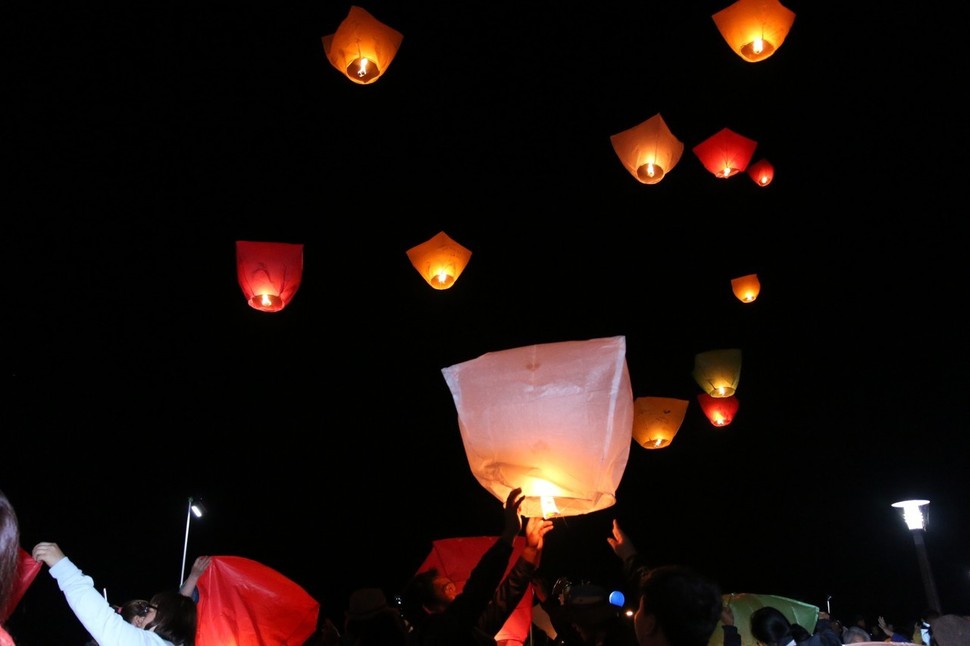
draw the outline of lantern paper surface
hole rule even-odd
[[[278,312],[288,305],[299,288],[302,279],[303,263],[303,245],[275,242],[236,241],[237,274],[239,285],[250,306],[255,309],[266,312]]]
[[[275,570],[250,559],[232,556],[213,556],[209,566],[199,579],[198,626],[196,646],[258,646],[272,644],[282,646],[300,646],[315,632],[320,605],[301,587]]]
[[[529,517],[571,516],[603,509],[616,504],[615,494],[628,460],[632,437],[633,397],[625,356],[625,336],[535,345],[492,353],[442,370],[457,407],[459,426],[469,464],[474,477],[503,504],[512,488],[522,487],[524,497],[520,513]]]
[[[750,632],[750,619],[752,614],[760,608],[767,606],[773,607],[781,611],[790,622],[797,623],[812,633],[818,620],[819,607],[800,601],[776,595],[743,593],[723,594],[723,602],[725,606],[730,606],[734,614],[735,625],[740,635],[742,646],[755,646],[756,642]],[[708,642],[708,646],[723,646],[723,624],[719,621]]]
[[[685,417],[689,401],[681,399],[660,397],[640,397],[635,399],[633,437],[643,448],[650,449],[664,448],[670,444],[679,430]]]
[[[739,402],[736,396],[723,397],[717,398],[712,397],[706,393],[698,393],[697,398],[700,406],[705,415],[714,426],[719,427],[724,427],[729,425],[733,420],[739,408]]]
[[[33,559],[31,555],[22,548],[18,548],[18,560],[17,567],[9,598],[6,606],[0,609],[0,624],[7,620],[16,608],[26,591],[33,582],[41,568],[41,563]]]
[[[351,6],[349,13],[339,26],[335,33],[322,37],[322,43],[325,54],[332,65],[354,83],[365,85],[372,83],[385,73],[393,60],[403,39],[403,34],[380,22],[365,10],[357,6]]]
[[[749,274],[731,280],[732,291],[739,300],[745,303],[749,303],[755,301],[760,293],[760,283],[757,274]]]
[[[719,178],[729,178],[746,169],[752,157],[757,146],[757,142],[744,136],[725,128],[694,147],[693,151],[707,170]]]
[[[455,584],[457,591],[461,592],[472,571],[484,553],[499,539],[495,536],[484,536],[480,537],[463,537],[434,540],[432,549],[416,573],[424,572],[434,567],[443,575],[451,579]],[[530,586],[499,632],[495,636],[497,641],[510,639],[519,642],[527,641],[532,622],[533,591]],[[513,552],[505,572],[506,576],[519,558],[526,543],[524,536],[517,536],[513,543]]]
[[[674,136],[659,113],[636,126],[610,137],[615,152],[626,169],[639,181],[644,184],[656,184],[677,165],[680,159],[685,145]]]
[[[692,375],[702,391],[715,398],[732,396],[739,385],[742,355],[740,349],[718,349],[699,353],[695,355],[694,369]]]
[[[442,231],[427,241],[408,250],[407,254],[412,264],[429,285],[436,289],[442,290],[452,287],[469,261],[472,252],[458,243]]]
[[[772,182],[774,175],[774,167],[769,161],[762,159],[749,167],[747,173],[752,180],[759,186],[763,187],[768,185]]]
[[[747,62],[758,62],[770,57],[783,43],[795,19],[795,13],[785,7],[777,0],[740,0],[715,13],[712,17],[719,31],[732,50]]]

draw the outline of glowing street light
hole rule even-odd
[[[191,519],[193,515],[200,519],[207,511],[201,501],[190,496],[188,499],[188,504],[182,562],[179,586],[185,581],[185,572],[187,549]]]
[[[905,500],[892,503],[893,507],[902,509],[903,518],[908,528],[912,531],[927,602],[929,607],[938,611],[941,607],[935,584],[930,567],[923,534],[925,530],[926,520],[922,507],[929,504],[930,500]]]

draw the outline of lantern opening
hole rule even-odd
[[[649,184],[657,183],[664,177],[665,173],[663,168],[656,164],[648,163],[640,166],[637,170],[637,177],[642,183]]]
[[[345,73],[350,77],[364,83],[369,83],[376,79],[381,73],[377,65],[366,57],[360,57],[352,61],[348,66]]]
[[[284,304],[281,298],[275,294],[255,294],[249,301],[250,306],[261,311],[271,312],[275,312],[283,309]]]
[[[771,43],[760,38],[756,39],[742,46],[740,51],[742,56],[752,62],[756,62],[762,59],[767,58],[774,53],[775,48]]]

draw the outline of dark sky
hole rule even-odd
[[[779,594],[823,606],[830,594],[833,613],[911,620],[925,604],[913,540],[890,503],[907,496],[931,499],[927,546],[944,611],[970,614],[970,532],[964,403],[967,394],[965,181],[967,56],[961,38],[967,17],[876,3],[787,2],[796,22],[775,56],[752,65],[730,51],[710,17],[728,2],[658,3],[643,0],[605,3],[379,2],[361,6],[405,36],[394,62],[374,85],[354,85],[328,64],[319,37],[334,32],[351,4],[244,2],[33,4],[16,15],[4,135],[8,186],[2,238],[13,279],[4,300],[5,446],[0,484],[20,513],[24,548],[53,539],[118,602],[172,585],[181,564],[187,496],[201,496],[211,513],[192,525],[188,554],[237,555],[260,560],[300,583],[338,620],[350,589],[371,584],[398,591],[438,538],[498,534],[502,504],[478,484],[469,470],[443,368],[489,352],[542,343],[625,335],[634,396],[674,396],[691,402],[680,433],[668,449],[650,452],[633,443],[614,508],[568,519],[549,536],[544,570],[613,584],[617,566],[605,540],[615,516],[654,563],[686,562],[718,579],[725,591]],[[270,315],[248,308],[235,281],[235,240],[304,243],[304,283],[287,309]],[[659,113],[686,147],[678,165],[656,186],[641,185],[621,166],[608,137]],[[699,410],[691,370],[696,352],[741,348],[740,411],[731,426],[716,431]],[[12,619],[26,644],[83,643],[83,635],[45,570]],[[755,155],[776,165],[775,182],[760,189],[746,175],[717,180],[702,167],[691,148],[725,126],[759,142]],[[451,290],[433,291],[409,264],[405,251],[443,230],[473,252],[468,267]],[[730,278],[754,272],[762,279],[761,298],[744,306],[730,292]]]

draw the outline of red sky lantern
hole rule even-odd
[[[706,393],[698,393],[697,397],[700,407],[711,423],[716,427],[722,427],[730,425],[739,408],[739,402],[736,396],[716,398],[712,397]]]
[[[403,34],[377,20],[368,11],[356,6],[352,6],[347,16],[340,24],[335,33],[322,37],[323,49],[330,63],[339,71],[355,83],[363,85],[373,83],[385,72],[394,58],[403,39]]]
[[[747,173],[756,184],[761,187],[769,185],[773,179],[774,175],[774,167],[769,161],[762,159],[748,167]]]
[[[746,169],[752,157],[757,146],[757,142],[724,127],[719,132],[693,147],[693,151],[707,170],[719,178],[729,178]]]
[[[237,274],[239,285],[250,306],[255,309],[265,312],[278,312],[288,305],[300,286],[303,268],[303,245],[277,242],[264,242],[236,241]]]

